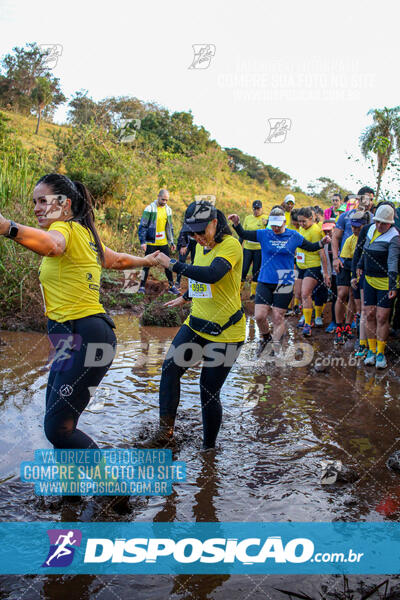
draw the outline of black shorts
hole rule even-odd
[[[342,267],[339,271],[336,276],[336,282],[338,287],[340,286],[344,286],[348,287],[350,286],[351,278],[351,270]]]
[[[319,267],[312,267],[304,269],[299,268],[298,271],[298,279],[302,280],[307,277],[311,277],[319,282],[323,282],[323,278],[321,270],[321,267],[317,266]]]
[[[293,296],[293,290],[294,284],[290,285],[282,285],[262,282],[258,282],[256,290],[255,304],[261,304],[283,309],[287,309]]]
[[[360,293],[363,288],[364,282],[364,278],[365,280],[364,274],[362,274],[357,285],[356,289],[352,288],[353,295],[354,299],[358,299],[357,300],[361,299],[361,293]]]
[[[375,306],[383,308],[391,308],[393,304],[393,299],[389,299],[388,294],[388,290],[379,290],[375,288],[368,283],[366,279],[364,279],[363,290],[364,288],[364,306]]]

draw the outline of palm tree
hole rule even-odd
[[[360,137],[361,152],[366,159],[371,152],[376,154],[377,162],[377,183],[376,200],[378,200],[382,179],[395,146],[400,153],[400,106],[392,108],[372,109],[366,114],[373,116],[373,124],[367,127]]]

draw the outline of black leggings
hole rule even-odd
[[[252,281],[257,283],[259,273],[261,266],[261,250],[259,249],[251,250],[247,249],[243,249],[243,258],[242,277],[242,281],[245,281],[248,272],[251,264],[253,263],[252,276]]]
[[[46,410],[44,423],[45,435],[55,448],[98,448],[95,442],[86,434],[77,428],[79,417],[90,401],[90,397],[103,378],[110,366],[115,355],[116,339],[114,332],[106,317],[92,316],[62,323],[48,319],[48,333],[56,353],[49,375],[46,393]]]
[[[167,244],[162,246],[158,246],[152,245],[147,244],[145,254],[145,256],[154,252],[158,250],[164,254],[169,257],[170,255],[169,247]],[[141,285],[144,286],[147,280],[148,275],[150,267],[143,267],[143,273],[141,281]],[[171,270],[165,267],[165,274],[167,278],[171,287],[173,284],[173,276]]]
[[[222,417],[222,408],[220,400],[220,391],[240,351],[243,342],[236,343],[218,343],[218,337],[215,341],[208,340],[195,333],[188,325],[183,325],[174,339],[162,367],[162,373],[160,385],[160,422],[170,422],[175,420],[180,398],[180,379],[189,366],[197,363],[206,352],[208,357],[204,357],[200,378],[200,396],[202,408],[203,430],[203,448],[213,448],[220,428]],[[218,365],[205,366],[213,361],[211,357],[211,346],[218,344],[218,351],[212,351],[219,356]],[[187,344],[186,350],[180,346]]]

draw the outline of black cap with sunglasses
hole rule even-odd
[[[186,210],[184,218],[184,224],[181,232],[200,233],[204,232],[209,222],[217,218],[217,209],[209,202],[202,200],[200,201],[196,201],[191,203]]]
[[[259,200],[255,200],[254,202],[253,200],[252,208],[254,209],[258,209],[262,208],[262,202]]]

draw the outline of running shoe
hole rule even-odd
[[[266,347],[268,343],[269,343],[272,341],[272,337],[270,333],[267,339],[262,338],[258,340],[256,352],[256,357],[259,358]]]
[[[376,355],[376,360],[375,365],[377,369],[383,369],[387,367],[387,363],[385,355],[382,353],[380,353]]]
[[[180,295],[180,291],[177,289],[175,285],[172,285],[169,289],[169,293],[171,293],[175,295]]]
[[[304,326],[304,324],[305,320],[304,315],[302,315],[298,322],[296,327],[299,328],[305,327]]]
[[[345,343],[344,330],[345,329],[341,326],[337,326],[336,329],[334,341],[335,346],[336,345],[341,345]]]
[[[355,336],[352,333],[352,328],[350,324],[346,324],[344,330],[344,335],[345,341],[348,340],[354,339]]]
[[[315,320],[315,327],[323,327],[323,322],[322,317],[316,317]]]
[[[368,348],[367,347],[363,345],[359,345],[358,349],[355,352],[355,357],[360,358],[364,358],[366,357],[368,352]]]
[[[295,305],[293,311],[294,309],[294,314],[297,316],[301,314],[302,310],[302,309],[301,305]]]
[[[331,321],[327,328],[325,330],[326,333],[333,333],[336,329],[336,323],[333,321]]]
[[[140,286],[137,292],[139,294],[145,294],[145,288],[144,286]]]
[[[303,329],[302,333],[304,337],[311,337],[312,330],[310,325],[306,324],[305,324],[303,328]]]
[[[375,365],[376,359],[376,355],[372,350],[368,350],[368,352],[366,357],[364,360],[364,365],[368,366],[369,365]]]

